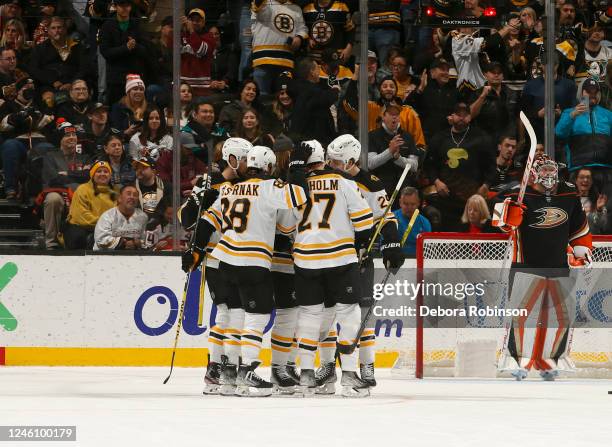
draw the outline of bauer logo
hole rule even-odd
[[[10,262],[3,265],[0,269],[0,299],[2,298],[2,292],[3,290],[17,274],[18,270],[17,265],[11,262]],[[7,331],[14,331],[17,326],[17,320],[5,305],[0,301],[0,327]]]

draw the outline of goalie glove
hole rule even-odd
[[[492,221],[492,225],[500,228],[504,231],[509,231],[514,230],[521,225],[523,218],[524,210],[526,210],[526,206],[513,201],[509,198],[506,198],[503,202],[497,203],[494,207],[494,213]]]
[[[592,255],[591,251],[588,247],[584,246],[577,246],[579,245],[573,247],[569,246],[567,248],[567,254],[568,264],[570,268],[588,268],[592,267]]]

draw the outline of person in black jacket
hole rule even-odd
[[[427,202],[435,207],[440,211],[442,218],[442,231],[457,231],[461,216],[468,198],[477,193],[486,198],[490,186],[495,180],[496,171],[495,166],[495,151],[488,136],[476,127],[470,125],[470,110],[466,103],[460,102],[456,106],[454,111],[449,118],[450,128],[436,134],[430,142],[424,165],[425,176],[436,190],[426,198]]]
[[[330,107],[337,102],[340,89],[339,84],[329,88],[324,88],[319,84],[320,70],[318,63],[310,58],[304,58],[297,63],[296,72],[296,80],[289,89],[290,95],[295,98],[290,133],[295,141],[300,141],[316,139],[325,147],[337,136],[334,120],[331,114]]]
[[[399,103],[391,101],[385,106],[383,114],[381,127],[369,132],[368,165],[369,170],[381,180],[389,197],[391,196],[406,165],[410,165],[409,172],[413,178],[418,168],[418,162],[419,152],[411,135],[400,127],[400,115],[402,107]],[[410,180],[408,179],[404,182],[408,184]]]
[[[35,46],[30,59],[29,72],[35,81],[40,91],[50,89],[56,91],[68,91],[73,80],[86,78],[86,58],[83,46],[79,43],[67,37],[66,26],[63,18],[53,17],[49,25],[48,34],[49,38],[41,44]]]
[[[150,49],[150,43],[142,36],[138,22],[130,17],[132,5],[131,0],[115,0],[117,13],[116,17],[105,22],[100,32],[100,51],[106,60],[107,86],[106,103],[113,104],[124,96],[125,79],[128,74],[137,74],[141,76],[147,85],[153,83],[151,78],[152,72],[150,68],[150,62],[154,59]]]

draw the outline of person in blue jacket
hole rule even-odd
[[[393,212],[398,221],[398,233],[402,239],[408,226],[410,220],[414,212],[420,207],[421,203],[418,190],[412,187],[405,187],[400,192],[400,201],[399,199],[400,208]],[[402,247],[404,254],[409,257],[415,257],[416,251],[416,242],[418,234],[432,231],[431,224],[427,218],[419,214],[416,219],[413,227]]]

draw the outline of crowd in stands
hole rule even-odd
[[[410,173],[393,208],[404,227],[416,208],[421,210],[416,233],[423,231],[490,231],[489,199],[520,181],[529,141],[517,115],[522,110],[531,119],[540,143],[544,141],[543,1],[534,0],[464,0],[457,11],[455,2],[430,2],[444,15],[444,5],[453,4],[453,14],[480,17],[488,5],[498,7],[495,28],[443,28],[422,25],[419,0],[385,0],[369,1],[368,60],[360,61],[357,24],[359,0],[186,0],[181,30],[181,117],[172,116],[173,2],[169,1],[123,0],[0,0],[0,195],[11,201],[37,204],[47,249],[170,249],[173,221],[172,196],[173,150],[180,150],[180,196],[185,199],[202,174],[219,169],[220,146],[231,135],[277,151],[279,176],[289,149],[303,140],[317,139],[324,147],[341,133],[357,134],[359,101],[368,101],[367,169],[381,179],[390,195],[407,164]],[[575,182],[594,234],[612,234],[612,221],[607,215],[612,193],[612,11],[604,0],[557,0],[556,53],[547,60],[554,65],[556,160],[561,164],[561,180]],[[367,65],[368,92],[359,92],[359,65]],[[173,142],[172,128],[181,125],[180,142]],[[405,249],[412,256],[415,239],[411,234]],[[116,237],[118,227],[126,236]]]

